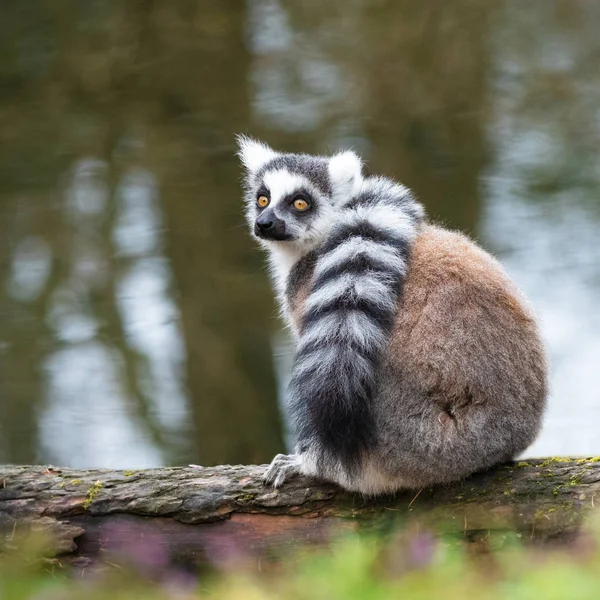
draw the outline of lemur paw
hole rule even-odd
[[[271,485],[275,488],[279,488],[288,480],[300,474],[300,463],[298,455],[293,454],[291,455],[277,454],[263,476],[262,480],[265,485]]]

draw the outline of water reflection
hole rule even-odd
[[[578,11],[557,11],[550,14],[541,7],[524,11],[519,7],[508,5],[503,15],[504,27],[498,29],[493,39],[494,63],[490,71],[493,110],[488,125],[494,160],[483,180],[485,208],[481,226],[482,235],[530,297],[542,322],[542,327],[551,351],[552,367],[552,395],[544,431],[534,446],[528,450],[528,455],[567,454],[594,455],[600,448],[596,432],[600,421],[600,395],[594,383],[600,357],[600,163],[597,150],[600,140],[600,72],[590,70],[589,57],[600,57],[600,41],[596,33],[600,15],[599,7],[581,4]],[[532,28],[534,22],[545,26]]]
[[[600,397],[592,381],[600,354],[598,239],[600,224],[599,100],[600,10],[594,3],[566,1],[491,4],[478,0],[459,0],[450,4],[396,0],[295,3],[287,0],[138,2],[5,6],[0,38],[0,461],[134,467],[162,464],[266,461],[293,440],[286,427],[284,393],[292,351],[278,323],[261,257],[248,238],[242,216],[233,134],[245,130],[286,149],[316,151],[352,145],[368,159],[368,168],[395,176],[416,190],[433,217],[475,235],[498,256],[531,297],[541,317],[553,360],[553,395],[546,430],[530,454],[599,453],[594,433],[600,423]]]
[[[46,284],[50,269],[52,250],[44,240],[38,237],[29,236],[19,241],[14,251],[11,272],[7,284],[7,292],[11,298],[21,302],[31,302],[39,296]]]
[[[108,182],[110,165],[99,159],[85,158],[75,165],[65,193],[65,223],[72,254],[70,268],[51,296],[47,318],[60,348],[50,354],[44,363],[46,402],[40,417],[40,443],[43,457],[59,465],[119,467],[125,459],[128,465],[140,467],[170,462],[167,440],[190,437],[186,422],[188,398],[183,390],[185,351],[179,325],[179,312],[173,296],[171,268],[162,250],[164,227],[157,184],[150,172],[138,167],[124,172],[115,184],[113,197]],[[115,305],[108,311],[97,308],[94,297],[108,292]],[[110,226],[112,265],[107,265],[106,231],[107,219]]]

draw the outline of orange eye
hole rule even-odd
[[[257,201],[257,205],[262,208],[267,207],[270,201],[266,196],[262,195],[258,197]]]
[[[299,198],[295,200],[294,199],[293,205],[296,210],[300,211],[304,211],[308,209],[309,207],[308,203],[303,199]]]

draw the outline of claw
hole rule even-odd
[[[281,487],[286,481],[299,474],[300,474],[300,464],[297,455],[291,455],[277,454],[263,476],[263,483],[266,485],[271,485],[275,488]]]

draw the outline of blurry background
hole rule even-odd
[[[2,4],[0,23],[0,462],[49,462],[66,466],[138,467],[182,463],[266,462],[285,445],[280,403],[291,351],[280,329],[262,257],[248,236],[242,214],[234,132],[250,133],[281,149],[322,152],[352,145],[368,160],[368,169],[398,178],[414,189],[434,219],[469,233],[499,257],[535,304],[552,357],[552,396],[544,433],[527,454],[600,454],[600,390],[597,382],[600,344],[600,3],[586,1],[386,0],[246,0],[102,0],[50,2],[31,0]]]

